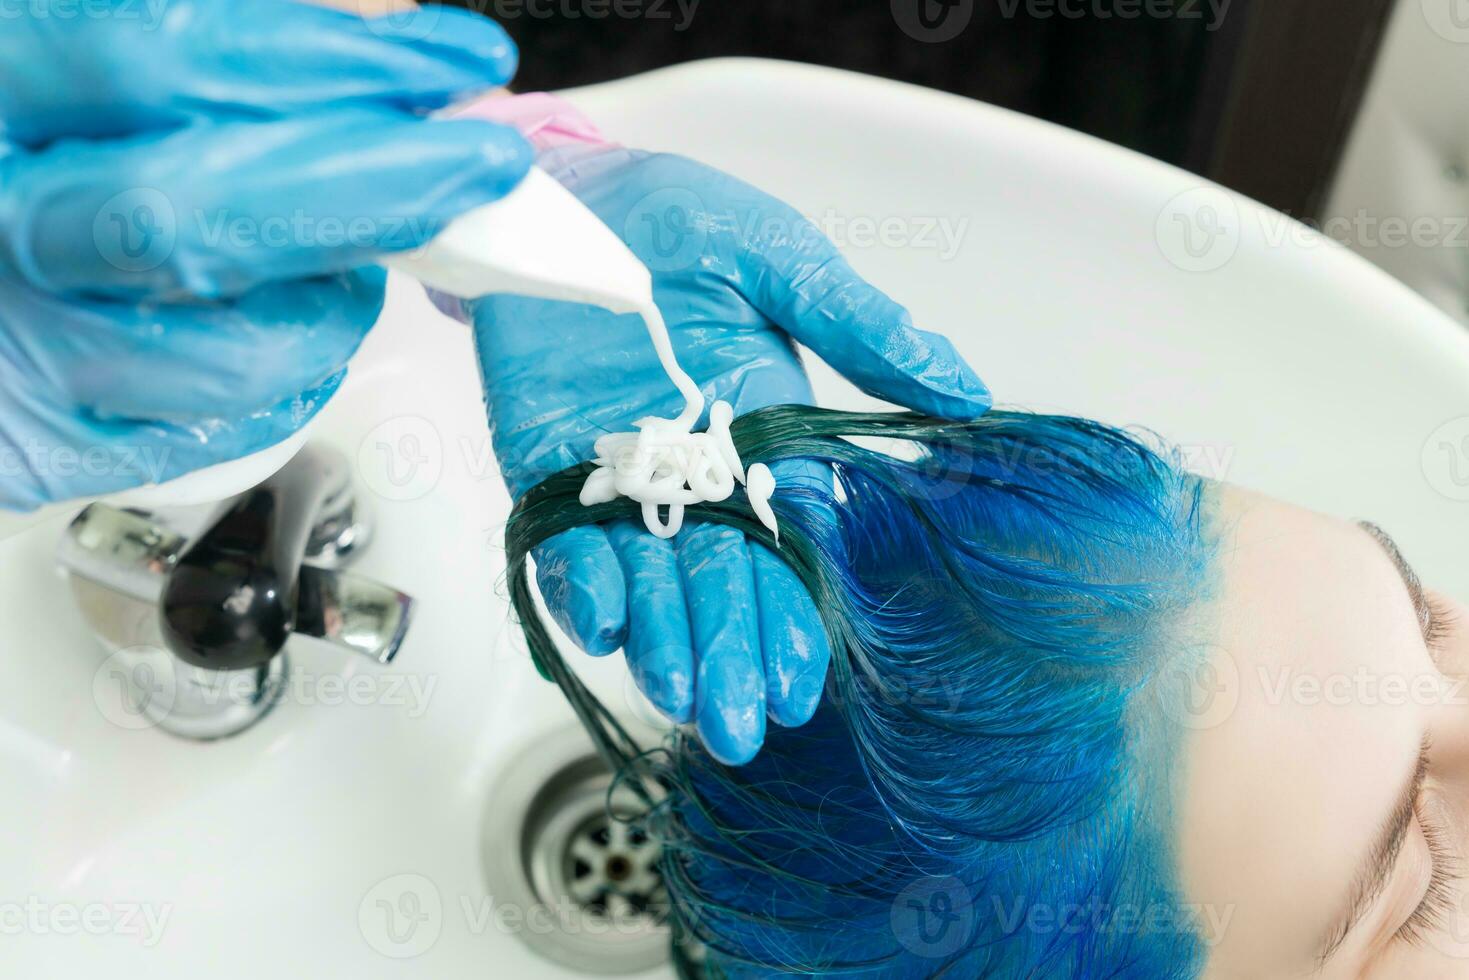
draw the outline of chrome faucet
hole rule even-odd
[[[307,444],[281,471],[245,493],[213,506],[146,511],[93,503],[75,518],[63,536],[57,556],[83,617],[123,674],[138,685],[136,705],[150,723],[180,737],[209,740],[236,734],[263,718],[280,699],[288,679],[287,641],[324,642],[387,664],[395,657],[409,626],[414,600],[397,590],[343,571],[368,543],[371,530],[353,493],[347,459],[334,451]]]

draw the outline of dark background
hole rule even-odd
[[[688,60],[731,55],[770,57],[839,67],[942,89],[1021,111],[1105,138],[1208,176],[1300,218],[1316,218],[1369,72],[1391,0],[970,0],[697,0],[690,13],[675,0],[449,0],[482,12],[502,23],[522,48],[518,90],[550,89],[602,81]]]

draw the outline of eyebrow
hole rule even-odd
[[[1401,577],[1418,619],[1419,625],[1426,641],[1430,638],[1433,614],[1420,579],[1390,535],[1378,525],[1369,521],[1360,521],[1357,525],[1376,541],[1389,558]]]
[[[1318,967],[1322,967],[1341,947],[1352,930],[1358,924],[1385,887],[1397,862],[1416,811],[1416,804],[1428,771],[1429,743],[1424,738],[1412,773],[1380,830],[1373,846],[1354,879],[1345,912],[1326,933],[1317,957]]]
[[[1424,736],[1413,771],[1379,831],[1375,842],[1354,878],[1345,911],[1326,932],[1317,957],[1318,970],[1336,953],[1385,887],[1397,862],[1416,811],[1416,804],[1428,771],[1429,740]],[[1379,544],[1398,572],[1411,601],[1426,641],[1430,632],[1432,615],[1419,578],[1388,533],[1373,522],[1363,521],[1357,525]]]

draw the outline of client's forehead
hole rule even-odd
[[[1379,544],[1355,525],[1238,490],[1224,489],[1219,500],[1219,586],[1215,600],[1216,627],[1207,667],[1214,700],[1197,714],[1198,725],[1180,743],[1182,758],[1179,836],[1182,881],[1189,901],[1228,907],[1229,924],[1211,958],[1210,977],[1284,975],[1312,965],[1318,938],[1341,909],[1306,896],[1334,898],[1345,894],[1360,858],[1419,750],[1425,708],[1412,691],[1434,679],[1401,578]]]

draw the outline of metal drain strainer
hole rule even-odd
[[[541,741],[513,762],[490,791],[483,828],[483,854],[489,892],[497,907],[515,907],[521,940],[546,958],[586,973],[606,976],[647,971],[669,960],[668,898],[656,865],[660,850],[633,822],[643,807],[633,792],[619,788],[608,801],[612,776],[579,727],[573,726]]]
[[[625,822],[627,814],[615,819],[604,811],[587,820],[571,836],[561,871],[561,884],[580,907],[591,914],[619,921],[659,915],[668,902],[656,864],[662,850],[641,830]]]

